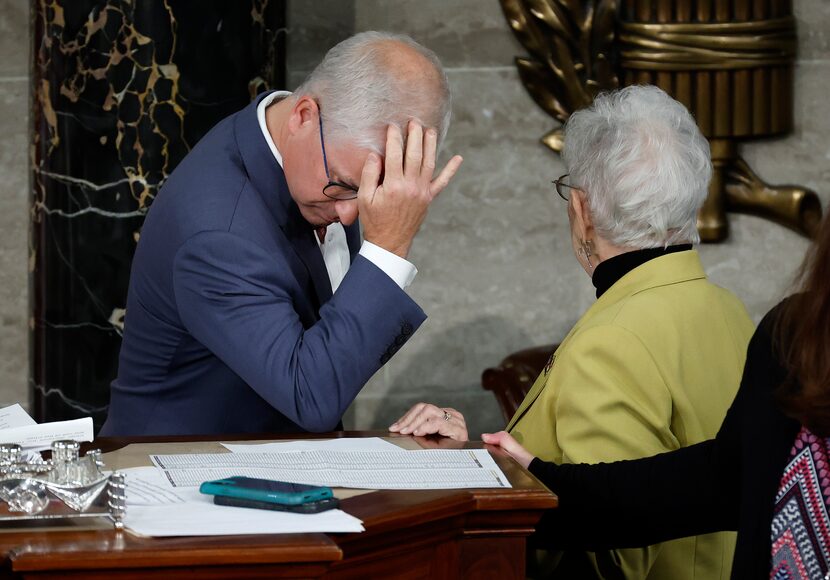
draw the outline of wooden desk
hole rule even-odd
[[[17,531],[0,534],[5,577],[66,579],[71,578],[109,579],[114,578],[233,578],[372,578],[429,578],[524,579],[525,538],[531,533],[543,510],[557,506],[557,498],[508,457],[494,457],[512,483],[510,490],[379,491],[343,500],[342,509],[363,520],[366,532],[353,534],[307,534],[161,538],[143,538],[112,530],[86,531]],[[109,452],[131,442],[181,441],[185,438],[98,439],[93,445]],[[415,438],[424,447],[477,447],[481,445]],[[317,436],[321,437],[362,436],[388,436],[388,433],[344,432]],[[221,441],[275,438],[274,436],[221,437]]]

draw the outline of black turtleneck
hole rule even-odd
[[[596,266],[592,279],[593,284],[596,289],[597,299],[627,273],[641,265],[655,258],[672,253],[691,250],[693,244],[683,244],[666,247],[651,248],[632,251],[617,255],[602,262]]]

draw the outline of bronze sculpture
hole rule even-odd
[[[707,201],[698,218],[702,241],[723,241],[728,235],[727,210],[755,214],[771,219],[811,237],[821,217],[821,207],[815,192],[799,186],[772,186],[761,181],[737,152],[740,140],[784,135],[792,130],[793,73],[796,45],[795,25],[790,0],[499,0],[512,30],[531,56],[515,59],[521,79],[536,103],[562,124],[572,112],[589,104],[597,92],[631,84],[647,83],[658,85],[690,109],[711,146],[715,171]],[[546,145],[558,153],[562,147],[562,128],[556,127],[541,138]]]

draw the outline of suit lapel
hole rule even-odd
[[[317,299],[317,309],[332,297],[331,285],[321,251],[314,237],[314,229],[304,219],[291,195],[281,167],[270,150],[257,120],[256,109],[259,102],[267,93],[263,93],[242,111],[235,116],[235,127],[238,145],[248,177],[254,187],[259,193],[276,222],[282,229],[295,252],[308,270]]]
[[[509,432],[526,413],[543,391],[547,383],[548,377],[553,370],[557,353],[561,350],[565,349],[571,336],[575,334],[586,319],[589,318],[589,314],[596,304],[596,302],[573,327],[554,353],[551,360],[540,375],[525,397],[506,428]]]
[[[506,431],[510,432],[518,421],[522,418],[527,411],[532,405],[541,393],[547,381],[548,374],[543,372],[537,378],[534,384],[523,400],[516,412],[506,427]]]
[[[307,268],[318,300],[318,309],[331,298],[332,294],[331,284],[320,247],[315,239],[315,230],[305,221],[295,203],[290,210],[291,216],[284,230],[295,252]]]
[[[313,230],[309,230],[307,234],[298,239],[295,245],[295,250],[305,264],[309,271],[318,301],[318,308],[328,301],[332,295],[331,284],[322,254],[318,245],[314,238],[315,234]]]
[[[297,236],[295,244],[295,250],[309,270],[319,302],[318,307],[328,301],[333,294],[329,275],[319,246],[316,240],[314,231],[310,226]],[[344,228],[351,261],[353,261],[360,248],[360,229],[357,221],[351,225]],[[304,219],[300,216],[301,223],[307,225]]]
[[[344,227],[347,243],[350,255],[350,262],[353,262],[356,255],[359,251],[361,243],[360,234],[360,229],[357,220],[352,225]]]

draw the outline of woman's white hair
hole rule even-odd
[[[563,157],[570,173],[569,183],[585,192],[595,229],[602,238],[618,247],[631,248],[647,248],[699,242],[696,220],[698,211],[706,199],[712,172],[709,146],[687,108],[655,86],[630,86],[620,90],[599,95],[590,107],[572,114],[566,124]]]
[[[451,114],[451,101],[448,81],[440,61],[434,53],[405,35],[371,31],[357,34],[341,42],[329,50],[322,61],[294,93],[296,98],[306,95],[313,97],[320,107],[326,132],[326,139],[363,147],[382,153],[385,148],[386,126],[396,124],[405,136],[406,125],[411,118],[438,131],[440,144],[448,130]],[[401,66],[402,62],[393,51],[396,43],[415,51],[424,61],[413,66]]]

